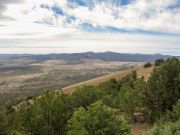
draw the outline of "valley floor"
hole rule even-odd
[[[54,60],[47,60],[38,62],[28,59],[10,59],[4,60],[0,59],[0,106],[13,101],[17,101],[23,99],[27,97],[37,96],[48,90],[59,90],[64,87],[94,78],[112,73],[118,71],[128,69],[134,67],[142,63],[134,62],[127,62],[105,61],[93,59],[81,59],[77,61]]]

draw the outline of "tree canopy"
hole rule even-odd
[[[79,134],[84,135],[122,135],[128,135],[130,131],[130,127],[128,125],[126,120],[121,117],[118,118],[113,112],[111,108],[103,104],[102,101],[97,101],[89,106],[87,110],[86,110],[83,108],[82,107],[75,111],[71,119],[69,120],[68,125],[68,131],[67,135],[75,135]]]
[[[170,59],[169,59],[160,66],[156,68],[155,68],[148,81],[148,87],[149,87],[146,93],[146,99],[145,101],[147,105],[152,111],[152,112],[160,114],[160,112],[162,113],[167,111],[168,110],[172,110],[173,105],[175,104],[180,97],[180,61],[176,58],[172,58]]]

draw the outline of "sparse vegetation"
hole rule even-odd
[[[41,95],[43,93],[48,90],[51,91],[58,90],[69,85],[73,84],[94,78],[116,71],[127,69],[132,66],[135,66],[139,63],[123,62],[115,62],[111,61],[107,62],[94,59],[95,60],[87,59],[83,59],[75,61],[57,60],[52,59],[48,60],[45,58],[42,60],[33,60],[29,58],[23,59],[16,58],[12,59],[0,59],[0,107],[6,104],[10,104],[13,102],[19,101],[28,97]]]
[[[173,105],[173,109],[172,111],[168,111],[168,113],[164,116],[159,119],[158,119],[153,128],[149,131],[146,131],[148,132],[144,134],[147,135],[179,135],[180,133],[180,99],[175,103],[177,104]]]
[[[164,124],[159,125],[155,125],[151,130],[144,134],[147,135],[179,135],[180,133],[180,120],[174,123],[170,122],[168,122]]]

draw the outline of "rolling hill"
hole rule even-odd
[[[78,87],[87,86],[91,85],[96,86],[113,78],[118,79],[120,79],[128,75],[129,74],[131,74],[134,69],[137,73],[138,77],[142,77],[143,76],[145,80],[147,80],[150,74],[153,70],[154,66],[152,66],[148,68],[144,68],[143,65],[139,65],[141,66],[138,66],[134,68],[126,70],[120,71],[115,72],[101,77],[96,78],[86,81],[82,82],[62,88],[62,91],[65,93],[71,93],[75,91]]]

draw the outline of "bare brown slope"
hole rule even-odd
[[[128,74],[132,74],[131,73],[134,69],[137,73],[138,77],[140,77],[144,76],[144,79],[147,80],[150,74],[153,70],[154,66],[152,66],[148,68],[144,68],[143,65],[130,69],[121,71],[120,71],[112,73],[111,74],[100,77],[86,81],[73,85],[66,87],[62,89],[64,93],[73,93],[76,89],[77,88],[79,87],[91,85],[96,86],[111,79],[112,78],[120,79],[128,75]]]

